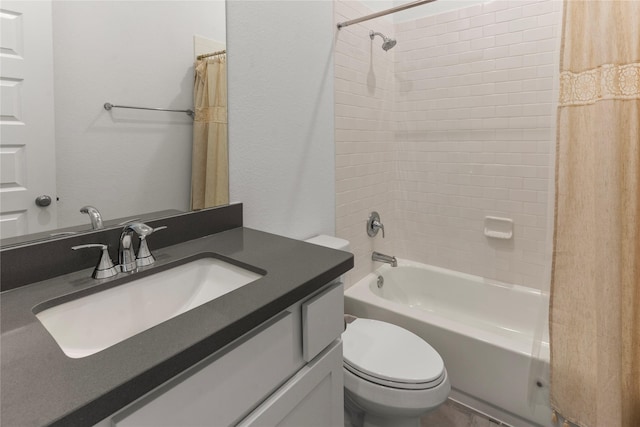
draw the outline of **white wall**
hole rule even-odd
[[[120,110],[104,111],[103,103],[183,109],[192,108],[193,62],[193,35],[225,41],[224,1],[54,1],[53,8],[57,165],[59,208],[59,227],[88,223],[88,218],[79,213],[79,207],[89,204],[96,206],[107,219],[166,209],[188,209],[190,197],[192,119],[185,114]]]
[[[375,41],[373,50],[359,48],[359,55],[353,55],[353,43],[370,42],[362,30],[350,45],[351,36],[341,34],[336,49],[336,86],[339,93],[344,88],[350,96],[340,98],[351,108],[337,108],[337,173],[339,236],[358,242],[368,239],[371,243],[355,245],[356,267],[350,280],[357,280],[373,268],[369,260],[371,249],[383,243],[366,237],[362,224],[368,211],[393,203],[394,213],[382,218],[393,244],[385,244],[394,255],[505,282],[521,284],[544,290],[548,289],[548,242],[552,232],[549,191],[553,178],[554,118],[557,93],[554,86],[558,57],[561,3],[553,0],[542,0],[509,2],[498,0],[396,24],[388,32],[399,41],[393,50],[394,76],[389,77],[387,64],[375,59],[381,52]],[[390,158],[396,159],[393,191],[380,191],[374,199],[370,194],[370,180],[362,180],[364,167],[371,167],[371,156],[378,144],[361,124],[380,121],[383,105],[369,100],[370,109],[359,106],[358,89],[374,82],[373,92],[393,86],[393,116],[395,121]],[[484,216],[510,217],[515,221],[514,239],[509,241],[490,240],[482,234]],[[355,59],[372,64],[366,76],[354,69]],[[359,2],[339,1],[338,18],[344,7]],[[348,197],[340,192],[348,184]]]
[[[180,114],[115,110],[109,113],[101,109],[104,102],[128,105],[145,105],[184,108],[192,104],[192,38],[194,34],[218,38],[212,19],[221,15],[214,9],[225,2],[56,2],[55,36],[61,46],[69,46],[56,52],[56,102],[65,112],[57,116],[59,147],[58,168],[61,217],[72,223],[88,222],[77,211],[84,204],[94,204],[108,219],[119,207],[128,206],[131,213],[188,206],[189,196],[191,141],[191,119]],[[319,233],[334,234],[335,184],[333,90],[333,5],[331,1],[231,1],[227,5],[228,30],[230,178],[231,199],[244,202],[246,226],[299,238]],[[98,193],[86,182],[89,175],[109,184]],[[149,16],[165,21],[145,26]],[[213,8],[207,12],[197,8],[204,5]]]
[[[443,13],[452,10],[465,8],[487,2],[487,0],[439,0],[399,12],[392,15],[393,22],[396,23],[411,21],[424,17]],[[394,7],[411,2],[410,0],[394,0]]]
[[[246,226],[297,238],[303,238],[320,233],[333,234],[335,201],[333,86],[333,5],[331,1],[254,1],[230,0],[227,4],[229,97],[230,183],[231,201],[243,201]]]
[[[398,23],[408,21],[413,21],[423,17],[442,13],[451,10],[464,8],[485,2],[488,0],[437,0],[395,13],[377,19],[381,19],[388,20],[394,23]],[[369,10],[367,14],[384,10],[414,2],[416,0],[362,0],[361,4]],[[358,15],[348,19],[356,18],[362,15]],[[371,21],[377,23],[381,21]]]

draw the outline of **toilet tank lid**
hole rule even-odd
[[[338,250],[349,251],[350,244],[347,240],[332,236],[326,235],[320,235],[304,240],[306,242]]]

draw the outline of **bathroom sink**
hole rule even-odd
[[[98,352],[161,323],[217,298],[247,284],[259,279],[262,275],[216,258],[202,258],[101,291],[39,311],[35,315],[52,336],[66,355],[72,358],[82,358]]]

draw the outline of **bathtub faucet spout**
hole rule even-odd
[[[397,260],[395,256],[391,256],[387,255],[377,252],[373,251],[371,259],[374,261],[378,261],[381,262],[388,263],[393,267],[397,267]]]

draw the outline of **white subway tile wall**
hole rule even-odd
[[[376,268],[369,258],[372,250],[513,284],[548,290],[549,189],[552,184],[557,88],[561,2],[557,0],[515,1],[498,0],[393,25],[392,20],[381,18],[344,28],[337,33],[335,54],[336,122],[336,234],[351,241],[357,264],[347,278],[347,287]],[[514,220],[514,239],[502,241],[483,236],[484,216],[508,217]],[[335,2],[336,23],[371,13],[361,2],[339,0]],[[372,209],[381,213],[387,239],[367,237],[364,224]],[[369,28],[399,40],[395,48],[385,53],[380,47],[381,39],[369,40]]]
[[[396,210],[394,193],[397,187],[396,168],[397,151],[395,141],[396,117],[394,113],[394,74],[393,49],[386,52],[381,49],[382,39],[377,35],[373,41],[368,37],[370,29],[393,37],[395,29],[388,19],[379,19],[374,22],[366,22],[346,27],[337,32],[335,53],[336,177],[336,234],[350,241],[355,258],[355,267],[347,275],[347,282],[353,283],[373,269],[374,265],[370,258],[373,250],[391,253],[391,243],[399,237],[399,227],[395,224]],[[372,13],[360,1],[336,1],[335,6],[335,23]],[[366,222],[372,210],[380,213],[387,237],[383,241],[381,233],[371,239],[366,233]]]

